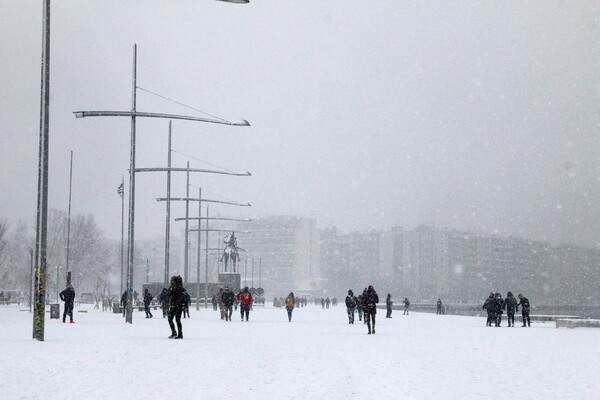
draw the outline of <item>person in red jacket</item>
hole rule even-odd
[[[253,300],[252,296],[248,289],[248,287],[244,287],[243,291],[242,291],[237,295],[237,299],[240,303],[241,314],[242,322],[244,319],[244,313],[246,317],[246,321],[248,321],[250,308],[252,304]]]

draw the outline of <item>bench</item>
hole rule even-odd
[[[562,319],[555,319],[556,328],[563,327],[567,328],[572,329],[580,327],[593,328],[600,328],[600,320],[596,319],[573,319],[566,318]]]
[[[21,298],[1,298],[0,300],[0,304],[8,305],[12,304],[16,304],[19,305],[23,302],[23,299]]]

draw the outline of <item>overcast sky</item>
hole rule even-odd
[[[558,2],[551,1],[503,2],[253,0],[245,6],[214,1],[103,1],[62,0],[51,3],[50,207],[67,210],[70,151],[74,150],[73,213],[94,214],[108,238],[120,237],[120,199],[115,191],[129,165],[130,120],[123,118],[74,118],[75,110],[130,110],[133,44],[138,44],[138,86],[227,120],[248,119],[250,128],[177,121],[173,122],[173,166],[211,167],[204,162],[232,170],[252,171],[251,178],[192,175],[193,193],[202,185],[206,198],[219,196],[254,205],[250,208],[213,207],[222,214],[251,217],[287,214],[316,218],[320,227],[335,226],[344,231],[385,229],[395,224],[411,227],[423,223],[473,231],[595,246],[600,243],[600,19],[600,4],[596,1]],[[35,221],[39,125],[42,0],[0,0],[0,217],[26,220],[32,228]],[[166,194],[166,174],[139,174],[136,195],[136,238],[153,238],[164,233],[164,205],[153,200]],[[138,167],[166,167],[168,120],[138,120]],[[195,115],[203,115],[138,89],[138,110]],[[185,174],[173,176],[173,196],[185,195]],[[173,217],[184,216],[182,204],[172,208]]]

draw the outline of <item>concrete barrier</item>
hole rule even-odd
[[[570,319],[567,318],[563,319],[555,319],[556,328],[563,327],[567,328],[572,329],[580,327],[593,328],[600,328],[600,320],[596,319]]]

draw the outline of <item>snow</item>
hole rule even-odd
[[[556,329],[553,323],[534,323],[531,328],[507,328],[486,327],[484,318],[413,313],[406,317],[395,311],[391,320],[379,311],[376,335],[368,335],[363,323],[348,324],[344,306],[333,307],[327,310],[312,306],[295,309],[292,322],[288,324],[285,310],[255,306],[248,323],[242,322],[235,311],[232,322],[221,321],[217,311],[191,309],[191,319],[183,319],[184,340],[168,340],[169,327],[160,310],[153,311],[155,318],[145,320],[143,312],[134,311],[134,325],[125,324],[120,315],[77,306],[73,326],[46,318],[45,343],[31,340],[32,315],[16,306],[0,306],[0,399],[123,399],[143,396],[147,399],[181,398],[305,399],[477,399],[485,398],[574,399],[600,398],[600,329]],[[88,313],[77,313],[78,309],[88,309]]]

